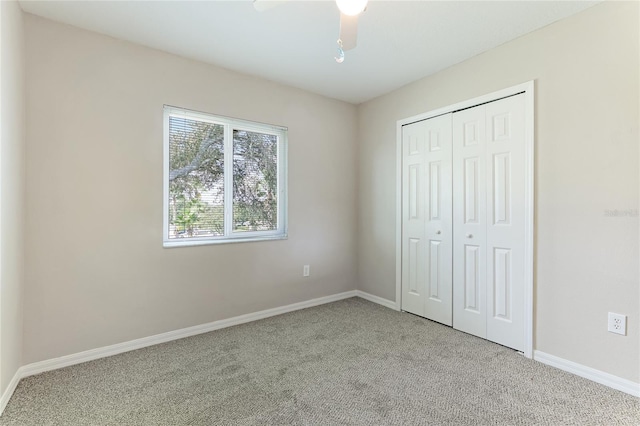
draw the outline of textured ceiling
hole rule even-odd
[[[339,29],[339,12],[334,1],[288,1],[268,10],[257,12],[250,0],[226,1],[20,1],[22,8],[26,12],[118,38],[271,80],[356,104],[376,97],[556,21],[586,9],[599,1],[496,1],[371,1],[366,11],[360,16],[357,48],[348,52],[344,63],[338,65],[334,60]]]

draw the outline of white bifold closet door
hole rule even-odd
[[[525,204],[524,95],[517,95],[458,112],[453,115],[453,297],[453,327],[518,350],[524,350],[524,274]]]
[[[451,168],[452,150],[451,140],[452,124],[451,113],[408,125],[403,127],[403,175],[402,280],[402,309],[447,325],[452,325],[452,192]]]
[[[478,106],[402,126],[403,177],[402,188],[402,310],[422,316],[518,350],[524,350],[525,212],[525,160],[524,95],[520,94]]]

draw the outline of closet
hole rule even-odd
[[[408,124],[402,126],[402,202],[401,309],[469,333],[521,351],[525,345],[525,283],[527,279],[525,246],[527,227],[527,177],[528,169],[525,142],[525,94],[521,93],[501,99]]]

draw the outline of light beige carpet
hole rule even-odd
[[[385,308],[357,298],[353,298],[127,353],[27,378],[21,382],[0,421],[0,425],[413,425],[640,425],[640,399],[527,359],[511,350],[424,319]]]

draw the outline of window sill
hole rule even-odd
[[[251,236],[243,238],[241,237],[230,238],[212,239],[193,240],[185,239],[165,241],[163,243],[163,248],[172,248],[185,247],[209,245],[227,244],[232,243],[253,242],[283,240],[288,239],[288,234],[276,234],[278,235],[260,236]]]

